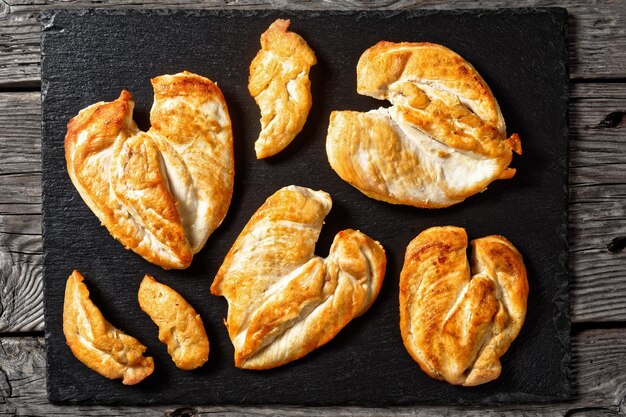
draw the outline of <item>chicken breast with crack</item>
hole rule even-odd
[[[166,269],[183,269],[190,265],[193,255],[199,251],[226,215],[232,195],[234,178],[233,138],[230,120],[226,103],[220,89],[209,79],[187,72],[173,75],[165,75],[153,78],[154,102],[150,115],[152,127],[146,132],[139,131],[132,118],[134,103],[131,93],[124,90],[116,101],[96,103],[82,110],[69,122],[65,143],[65,152],[68,174],[81,197],[115,239],[147,260]]]
[[[372,304],[380,292],[385,272],[386,258],[382,245],[360,232],[347,229],[336,235],[326,259],[314,255],[315,246],[325,218],[331,208],[331,198],[327,193],[290,185],[279,190],[267,199],[251,218],[228,253],[211,286],[212,294],[226,297],[228,304],[227,328],[235,350],[235,366],[247,369],[270,369],[300,358],[328,342],[354,318],[364,313]]]
[[[361,94],[392,102],[392,106],[363,113],[352,111],[335,111],[331,113],[326,145],[327,156],[331,166],[341,178],[371,198],[395,204],[403,204],[426,208],[442,208],[461,202],[470,196],[483,191],[495,180],[512,178],[516,171],[508,166],[512,160],[512,152],[522,153],[518,135],[507,138],[505,124],[497,102],[484,80],[470,64],[457,54],[443,46],[429,43],[403,43],[381,42],[362,53],[357,68],[357,91]]]
[[[474,386],[491,381],[499,377],[502,370],[500,360],[520,331],[526,316],[528,289],[527,275],[521,254],[505,237],[494,235],[471,241],[472,255],[471,262],[467,258],[468,238],[464,229],[451,226],[429,228],[422,232],[408,245],[400,278],[400,328],[405,348],[428,376],[457,385]]]

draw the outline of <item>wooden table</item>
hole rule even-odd
[[[50,416],[55,415],[98,416],[123,415],[168,416],[247,415],[270,416],[348,416],[445,416],[461,414],[470,416],[519,415],[597,416],[626,415],[626,239],[626,0],[571,0],[555,2],[545,0],[451,1],[352,0],[298,1],[277,0],[149,1],[118,0],[109,2],[80,0],[57,2],[46,0],[0,0],[0,415]],[[523,6],[563,6],[570,12],[570,69],[572,82],[570,112],[570,225],[569,229],[573,399],[557,404],[488,407],[440,407],[364,408],[354,407],[306,409],[299,407],[195,407],[184,405],[141,407],[52,406],[46,400],[42,278],[40,114],[40,29],[38,19],[40,11],[53,8],[121,7],[126,8],[252,8],[329,9],[378,8],[398,9],[415,7],[437,8],[516,7]]]

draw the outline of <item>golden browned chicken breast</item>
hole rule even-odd
[[[290,20],[277,19],[261,36],[262,47],[250,65],[249,92],[253,96],[261,111],[261,132],[255,144],[256,157],[260,159],[275,155],[287,146],[303,128],[312,104],[309,75],[310,68],[317,63],[314,53],[303,38],[293,32],[288,31]]]
[[[152,80],[155,96],[151,114],[152,126],[148,132],[139,131],[132,118],[134,103],[129,92],[123,91],[118,99],[112,102],[99,102],[84,109],[70,121],[65,141],[65,153],[68,172],[73,183],[85,202],[118,241],[149,261],[165,268],[186,268],[224,218],[231,200],[234,172],[232,129],[227,107],[220,89],[211,80],[184,71],[178,74],[157,77]]]
[[[505,123],[496,100],[486,83],[472,66],[456,53],[440,45],[428,43],[403,43],[381,42],[362,53],[357,68],[357,91],[361,94],[390,101],[392,106],[363,113],[352,111],[336,111],[331,114],[326,146],[329,162],[340,177],[371,198],[388,202],[426,208],[437,208],[450,206],[484,190],[493,180],[510,178],[516,173],[510,166],[513,151],[521,153],[519,137],[514,135],[507,139]]]
[[[528,291],[526,271],[521,255],[507,239],[501,236],[489,236],[472,241],[472,253],[471,264],[467,259],[466,253],[468,242],[465,230],[458,227],[447,226],[430,228],[419,234],[407,247],[404,264],[400,278],[400,328],[405,347],[424,372],[430,376],[457,385],[472,386],[482,384],[498,378],[501,372],[500,358],[520,332],[526,314]]]
[[[83,281],[83,277],[78,271],[74,271],[67,280],[63,310],[63,330],[67,343],[75,357],[84,364],[104,377],[111,379],[122,378],[122,383],[126,385],[137,384],[150,375],[154,369],[154,363],[152,358],[143,356],[146,349],[138,340],[124,333],[110,324],[89,298],[89,292]]]
[[[209,348],[209,341],[201,318],[190,304],[178,293],[168,286],[158,282],[149,275],[145,275],[140,285],[138,299],[141,309],[150,316],[159,329],[158,336],[160,341],[166,344],[169,353],[177,367],[184,370],[190,370],[200,367],[208,360]]]
[[[328,256],[324,259],[314,255],[315,246],[325,218],[332,205],[331,198],[327,193],[302,187],[290,186],[277,191],[257,210],[239,236],[227,255],[211,287],[212,294],[226,297],[229,306],[226,324],[235,350],[235,365],[240,368],[253,369],[266,369],[276,367],[300,358],[329,341],[354,318],[365,312],[377,297],[383,281],[387,259],[381,245],[358,231],[344,230],[336,235]]]

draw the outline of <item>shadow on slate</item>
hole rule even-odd
[[[568,93],[567,14],[564,9],[524,9],[496,11],[317,12],[269,11],[62,11],[42,15],[43,197],[45,308],[48,396],[54,402],[140,405],[161,403],[216,404],[391,405],[425,403],[541,402],[566,398],[570,394],[567,253],[567,105]],[[232,205],[226,219],[186,271],[165,271],[147,262],[115,241],[83,202],[66,173],[63,144],[67,121],[83,108],[99,100],[113,100],[123,88],[133,92],[141,125],[147,127],[152,98],[150,77],[186,70],[217,80],[226,97],[235,127],[236,183]],[[512,160],[518,171],[514,179],[494,182],[487,191],[449,209],[425,210],[387,204],[369,199],[336,176],[326,160],[325,138],[331,110],[366,110],[389,104],[357,95],[355,69],[360,53],[380,40],[437,42],[452,48],[474,65],[490,85],[503,110],[509,133],[520,133],[525,154]],[[325,257],[335,232],[347,228],[358,229],[383,243],[388,255],[388,273],[379,298],[367,313],[351,322],[334,340],[300,360],[274,370],[257,372],[233,368],[233,350],[223,323],[227,309],[226,300],[210,295],[209,287],[221,261],[251,215],[272,192],[291,183],[330,192],[335,202],[319,241],[317,253]],[[455,387],[427,377],[404,349],[399,330],[398,283],[405,247],[421,230],[434,225],[465,226],[471,239],[498,233],[510,238],[523,254],[528,271],[530,289],[527,322],[502,361],[503,373],[496,381],[474,388]],[[260,46],[259,35],[277,18],[292,18],[292,29],[306,38],[321,63],[312,68],[314,108],[304,130],[283,155],[263,161],[255,160],[253,145],[260,129],[258,109],[247,91],[248,66]],[[127,387],[94,373],[73,357],[62,334],[62,307],[65,281],[73,269],[81,270],[97,304],[112,323],[142,341],[155,359],[156,373],[138,385]],[[157,337],[157,328],[137,305],[137,289],[145,272],[178,290],[201,313],[211,341],[210,361],[200,370],[187,372],[176,369]]]

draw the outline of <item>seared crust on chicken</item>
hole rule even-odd
[[[357,67],[357,91],[361,94],[390,101],[393,105],[364,113],[352,111],[336,111],[331,114],[326,145],[327,156],[332,167],[340,177],[371,198],[395,204],[402,204],[425,208],[438,208],[450,206],[484,190],[494,180],[511,178],[516,171],[509,167],[513,152],[521,153],[520,139],[516,134],[506,139],[506,127],[497,102],[484,80],[470,64],[457,54],[443,46],[429,43],[402,43],[380,42],[362,54]]]
[[[227,255],[211,287],[212,294],[226,297],[229,305],[226,323],[231,340],[235,348],[235,366],[248,369],[267,369],[279,366],[300,358],[329,341],[354,318],[364,313],[378,296],[384,278],[386,259],[382,245],[361,233],[350,229],[339,232],[336,236],[326,259],[314,255],[314,249],[326,215],[333,204],[327,193],[302,187],[290,186],[277,191],[257,210],[239,236]]]
[[[170,287],[157,281],[151,275],[145,275],[140,285],[138,296],[139,305],[158,327],[158,334],[159,340],[167,345],[168,352],[178,368],[185,370],[190,370],[200,367],[208,360],[209,348],[209,341],[201,318],[190,304],[177,292]]]
[[[501,372],[500,358],[507,350],[520,331],[525,319],[528,293],[528,282],[522,257],[515,247],[503,236],[489,236],[471,241],[472,257],[469,263],[466,254],[468,239],[464,229],[451,226],[430,228],[419,234],[407,247],[404,264],[400,278],[400,328],[405,347],[424,372],[432,377],[457,385],[472,386],[482,384],[498,378]]]
[[[75,357],[84,364],[104,377],[111,379],[121,378],[124,385],[135,385],[153,373],[154,365],[152,357],[143,357],[146,347],[137,340],[111,325],[89,298],[89,292],[83,281],[83,277],[78,271],[74,271],[67,280],[63,310],[63,330],[67,343]]]
[[[309,75],[310,68],[316,64],[315,54],[302,37],[295,33],[288,31],[290,20],[277,19],[261,36],[262,47],[250,65],[249,92],[253,96],[261,111],[261,132],[255,144],[255,151],[258,159],[272,156],[283,150],[303,128],[312,104]]]
[[[134,103],[129,92],[123,91],[117,100],[110,102],[99,102],[84,109],[69,122],[65,143],[65,154],[69,176],[82,198],[111,234],[124,245],[149,261],[166,269],[182,269],[189,266],[193,257],[205,244],[209,236],[219,225],[226,214],[232,195],[234,177],[233,142],[230,118],[224,98],[219,88],[211,80],[184,71],[175,75],[165,75],[152,79],[155,97],[151,113],[152,126],[148,132],[140,131],[132,119]]]

